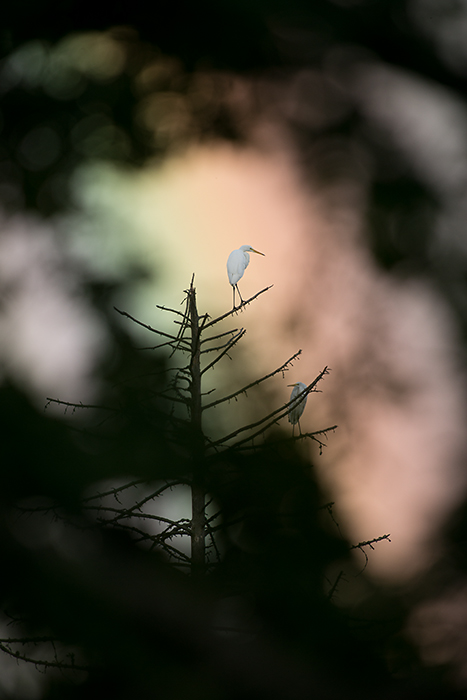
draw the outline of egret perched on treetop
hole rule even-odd
[[[233,288],[233,308],[235,308],[235,289],[237,289],[242,304],[244,303],[237,285],[238,281],[242,278],[243,274],[249,263],[250,259],[249,252],[257,253],[264,256],[264,254],[254,249],[249,245],[242,245],[239,249],[232,251],[229,256],[227,262],[227,269],[229,281]]]
[[[306,405],[307,399],[307,395],[306,395],[297,402],[289,407],[288,420],[292,425],[294,434],[294,425],[298,422],[300,434],[301,436],[300,418],[304,411]],[[290,397],[290,401],[291,401],[304,391],[308,386],[302,382],[298,382],[287,386],[293,387]]]

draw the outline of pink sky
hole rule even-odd
[[[273,379],[268,388],[278,405],[288,400],[290,382],[310,382],[326,364],[333,370],[321,385],[323,393],[311,395],[301,421],[303,429],[314,430],[338,423],[322,456],[314,456],[318,476],[336,504],[336,516],[353,543],[390,533],[392,542],[381,542],[371,554],[369,572],[398,581],[420,572],[436,553],[438,528],[446,513],[465,495],[465,480],[461,471],[464,443],[465,406],[456,358],[456,329],[448,310],[426,282],[393,278],[377,269],[365,247],[360,221],[365,198],[355,184],[317,195],[311,185],[305,186],[285,140],[271,129],[254,147],[239,149],[224,144],[193,148],[135,176],[109,169],[83,171],[77,182],[86,223],[72,219],[61,224],[77,232],[69,250],[110,271],[138,258],[156,269],[155,283],[139,287],[130,298],[120,300],[126,309],[154,326],[166,322],[154,304],[178,305],[194,271],[200,311],[215,315],[230,308],[232,296],[226,273],[226,260],[231,250],[247,243],[265,253],[265,257],[254,256],[240,284],[244,298],[273,283],[274,287],[233,320],[248,330],[243,346],[233,358],[240,375],[257,377],[276,368],[301,347],[303,355],[286,377]],[[53,301],[46,324],[35,325],[34,305],[21,301],[24,312],[13,320],[3,350],[8,362],[22,362],[17,371],[29,376],[41,395],[54,393],[70,399],[90,370],[98,336],[95,320],[84,313],[62,315],[69,292],[55,274],[51,290],[46,274],[30,276]],[[80,336],[80,364],[58,370],[52,349],[71,360],[61,349],[65,343],[75,344]],[[24,343],[46,325],[47,337]]]
[[[354,542],[390,533],[392,543],[383,542],[371,553],[369,570],[375,575],[401,580],[421,570],[437,551],[437,528],[448,509],[464,496],[465,481],[459,467],[465,447],[463,433],[465,410],[456,361],[456,330],[448,310],[426,282],[391,278],[376,267],[365,247],[361,226],[361,193],[348,188],[328,193],[327,200],[304,186],[286,144],[277,136],[253,149],[238,149],[225,145],[193,149],[167,162],[162,170],[146,173],[139,187],[145,244],[163,266],[163,281],[157,291],[158,299],[179,300],[193,271],[196,275],[200,310],[215,314],[228,310],[232,295],[224,266],[231,250],[247,243],[265,253],[266,257],[253,256],[240,286],[244,298],[272,283],[275,287],[234,320],[247,328],[244,353],[255,376],[271,370],[301,347],[303,356],[283,381],[277,378],[273,386],[278,402],[287,401],[291,381],[310,382],[326,364],[333,369],[321,386],[323,393],[311,396],[301,424],[305,429],[317,429],[337,422],[339,426],[322,457],[315,458],[319,477],[330,490],[342,525]]]

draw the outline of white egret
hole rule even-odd
[[[300,434],[301,436],[300,418],[304,411],[306,405],[307,399],[307,395],[306,395],[297,402],[289,407],[288,418],[293,427],[293,435],[294,433],[294,427],[296,423],[298,423]],[[294,399],[307,388],[307,385],[302,382],[298,382],[287,386],[293,387],[290,397],[290,402]]]
[[[264,254],[254,249],[249,245],[242,245],[239,249],[232,251],[229,256],[227,262],[227,270],[230,284],[232,285],[233,291],[233,307],[235,310],[235,289],[237,289],[242,304],[244,303],[237,284],[242,277],[249,263],[250,259],[249,252],[257,253],[264,256]]]

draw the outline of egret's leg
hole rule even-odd
[[[300,420],[299,418],[298,420],[299,432],[300,436],[302,435],[301,431]]]
[[[235,309],[235,285],[232,285],[233,293],[233,309]]]
[[[239,289],[237,284],[236,286],[237,290],[240,297],[241,303],[242,306],[244,302]]]

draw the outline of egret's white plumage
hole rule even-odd
[[[306,405],[307,399],[307,394],[296,403],[291,405],[289,409],[288,418],[294,429],[295,424],[298,423],[300,432],[301,435],[300,418],[304,411]],[[293,387],[290,397],[290,401],[291,401],[301,394],[308,386],[302,382],[298,382],[289,386]]]
[[[249,251],[257,254],[264,255],[263,253],[254,249],[249,245],[242,245],[239,249],[232,251],[229,256],[227,262],[227,269],[229,281],[233,289],[233,308],[235,308],[235,289],[237,289],[242,304],[244,303],[237,285],[238,282],[242,277],[250,261]]]

